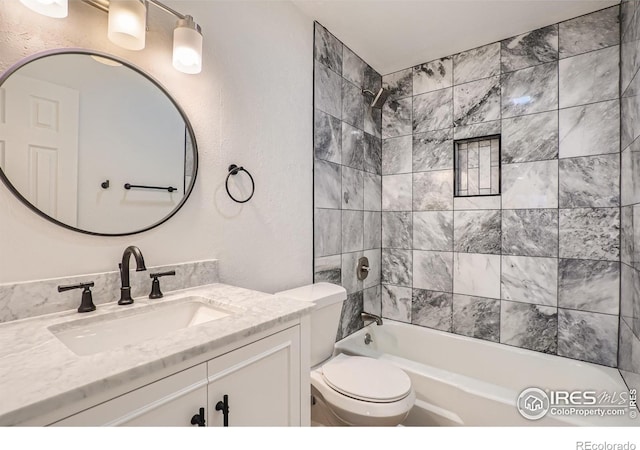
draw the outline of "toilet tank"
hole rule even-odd
[[[336,336],[340,322],[342,306],[347,297],[346,291],[343,287],[329,283],[322,282],[286,291],[279,292],[274,295],[316,304],[311,314],[311,367],[315,366],[332,356]]]

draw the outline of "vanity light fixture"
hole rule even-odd
[[[68,0],[20,0],[21,3],[30,9],[40,14],[54,18],[65,18],[68,14]]]
[[[173,66],[178,70],[185,73],[192,74],[200,73],[202,66],[202,49],[203,39],[200,26],[194,22],[193,17],[188,15],[183,19],[179,19],[174,30],[173,41]]]
[[[108,13],[108,37],[111,42],[123,48],[130,50],[144,50],[147,25],[147,11],[148,5],[152,5],[174,16],[178,19],[173,35],[173,67],[179,71],[188,74],[196,74],[201,72],[202,66],[202,52],[203,40],[201,28],[190,15],[184,15],[156,0],[81,0],[85,3]],[[20,0],[24,5],[41,14],[51,17],[67,17],[68,0]]]
[[[141,50],[145,48],[146,27],[147,9],[143,0],[110,0],[108,10],[108,37],[111,42],[123,48],[130,50]]]

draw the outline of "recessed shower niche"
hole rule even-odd
[[[482,137],[454,141],[454,165],[455,187],[455,196],[460,197],[500,195],[500,134]]]

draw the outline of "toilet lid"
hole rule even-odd
[[[339,355],[324,365],[322,369],[324,379],[331,388],[347,396],[360,400],[379,403],[398,401],[407,396],[411,390],[411,383],[407,374],[400,369],[388,363],[373,358],[365,357]]]

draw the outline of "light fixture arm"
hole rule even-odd
[[[156,0],[145,0],[145,3],[154,5],[155,7],[180,19],[185,19],[186,15],[182,14],[170,7]],[[82,0],[83,2],[100,10],[104,12],[108,12],[109,6],[109,0]]]

